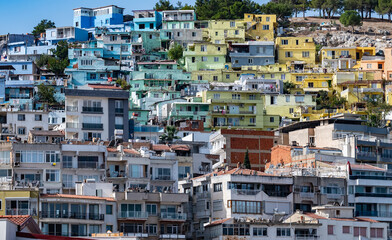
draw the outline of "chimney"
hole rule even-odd
[[[239,162],[237,162],[237,168],[241,168],[241,163]]]

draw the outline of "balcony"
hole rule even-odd
[[[158,180],[171,181],[171,176],[151,176],[151,180]]]
[[[101,107],[87,107],[83,106],[82,111],[82,113],[91,113],[102,114],[103,112],[103,108]]]
[[[6,209],[6,215],[30,215],[30,213],[33,213],[29,210],[31,209]]]
[[[66,124],[66,128],[79,128],[79,123],[67,122]]]
[[[264,191],[268,196],[273,197],[286,197],[292,192],[276,192],[268,191]]]
[[[100,164],[98,162],[84,161],[78,161],[78,168],[90,168],[95,169],[100,168],[104,168],[104,167],[103,163],[100,167]]]
[[[327,193],[326,195],[328,199],[339,199],[344,195],[340,194],[331,194]]]
[[[67,112],[78,112],[78,107],[76,106],[67,106],[66,109]]]
[[[299,193],[301,198],[312,198],[310,199],[314,198],[314,195],[316,195],[312,192],[301,192]]]
[[[120,211],[118,215],[119,218],[123,218],[138,219],[147,219],[148,217],[148,212],[136,211]]]
[[[392,196],[392,194],[384,193],[355,193],[355,197],[378,197],[376,198],[380,197],[391,198]]]
[[[205,198],[210,198],[211,194],[208,192],[200,192],[196,193],[196,195],[198,199]]]
[[[115,129],[119,129],[123,130],[124,126],[125,125],[115,124]]]
[[[298,240],[312,240],[319,239],[319,236],[313,235],[295,235],[295,239]]]
[[[173,221],[171,220],[178,221],[185,221],[187,219],[187,215],[184,213],[169,213],[165,212],[167,213],[161,213],[160,215],[160,219],[162,220],[166,220]]]
[[[244,189],[243,189],[231,189],[232,194],[243,195],[256,195],[262,191],[258,190]]]
[[[378,212],[376,211],[355,211],[355,216],[363,216],[372,217],[376,217],[378,216]]]
[[[124,109],[122,108],[115,108],[115,113],[121,113],[121,115],[124,111]]]
[[[103,130],[103,124],[99,123],[83,123],[82,126],[82,130]]]
[[[70,212],[62,211],[64,212],[58,211],[40,211],[40,218],[59,218],[74,219],[93,220],[100,221],[104,221],[104,214],[94,213],[88,213],[90,214],[75,212]]]
[[[160,239],[184,239],[186,238],[185,235],[173,234],[161,234],[160,237]]]

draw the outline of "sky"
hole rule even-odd
[[[125,14],[131,14],[133,10],[148,9],[152,9],[157,1],[158,0],[0,0],[0,6],[2,11],[0,23],[0,35],[10,33],[28,33],[32,31],[34,27],[43,19],[54,21],[57,27],[66,26],[72,26],[73,22],[73,11],[72,9],[80,7],[88,7],[92,8],[110,5],[116,5],[125,8]],[[181,0],[182,3],[194,4],[195,0]],[[170,0],[174,5],[179,0]]]

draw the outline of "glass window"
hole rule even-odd
[[[46,172],[46,181],[51,182],[59,182],[60,180],[60,170],[55,170],[47,169]]]
[[[106,214],[111,215],[113,214],[113,205],[106,205]]]
[[[157,205],[155,204],[146,204],[146,207],[148,214],[153,216],[157,215]]]

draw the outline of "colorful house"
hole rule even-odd
[[[245,13],[244,16],[244,21],[246,24],[246,38],[249,39],[259,41],[274,41],[275,33],[275,31],[278,25],[277,22],[276,15],[269,15],[253,14]]]
[[[218,69],[222,69],[226,67],[226,60],[227,48],[226,44],[199,43],[194,43],[193,45],[189,46],[187,51],[184,51],[185,64],[185,68],[188,72],[200,70],[205,69],[203,70]]]
[[[295,62],[303,63],[307,64],[314,65],[316,61],[316,46],[312,37],[277,37],[275,40],[275,46],[277,50],[278,60],[279,64],[285,64]]]
[[[245,42],[245,28],[246,24],[240,20],[210,20],[208,23],[208,28],[206,29],[208,33],[207,40],[212,43],[218,44],[229,43],[229,42],[234,43],[238,43]]]
[[[274,42],[268,41],[251,41],[244,43],[234,43],[229,46],[230,56],[233,69],[234,68],[240,68],[243,66],[257,66],[273,64],[275,63],[275,57]]]

